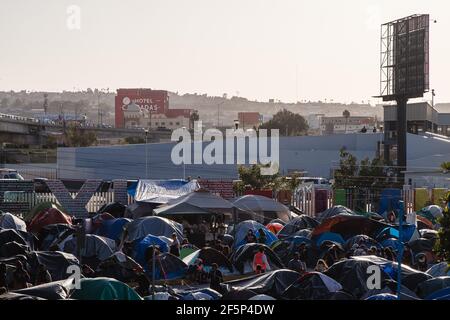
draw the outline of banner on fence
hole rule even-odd
[[[78,192],[75,197],[72,197],[68,190],[64,185],[61,180],[47,180],[46,184],[57,200],[60,204],[68,213],[77,217],[85,217],[89,215],[86,206],[94,194],[100,186],[103,180],[87,180]]]
[[[172,180],[139,180],[136,189],[134,197],[136,201],[141,202],[161,203],[159,204],[167,203],[169,200],[174,199],[199,189],[200,186],[197,180],[188,181],[177,179]]]
[[[6,212],[18,214],[22,214],[27,212],[30,208],[29,202],[24,199],[23,195],[31,193],[34,191],[34,185],[33,181],[9,181],[5,180],[0,182],[0,210]]]
[[[220,196],[225,199],[230,199],[234,197],[233,182],[232,180],[205,180],[201,179],[203,180],[199,180],[200,186],[205,189],[210,191],[212,193]]]

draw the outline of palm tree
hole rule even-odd
[[[342,114],[345,119],[345,133],[347,133],[347,129],[348,119],[350,117],[350,113],[347,109],[343,111],[343,114]]]
[[[441,168],[443,169],[444,173],[450,172],[450,162],[445,162],[441,164]]]

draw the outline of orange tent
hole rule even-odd
[[[45,226],[53,224],[67,224],[72,225],[72,220],[70,216],[66,214],[55,208],[50,208],[40,212],[34,216],[30,223],[28,227],[28,231],[35,233],[39,233]]]

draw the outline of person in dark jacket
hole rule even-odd
[[[52,282],[52,278],[49,272],[45,266],[41,264],[40,264],[38,268],[34,283],[34,285],[38,285],[47,283]]]
[[[212,268],[209,273],[208,276],[208,277],[210,280],[210,288],[220,293],[222,290],[220,285],[223,281],[223,277],[222,272],[218,269],[218,265],[215,263],[214,262],[211,266]]]
[[[261,227],[258,231],[258,243],[262,244],[266,244],[267,240],[267,237],[263,229]]]

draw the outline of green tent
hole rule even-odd
[[[44,202],[37,205],[27,213],[23,216],[24,221],[29,222],[33,219],[35,215],[41,212],[51,208],[55,208],[63,212],[64,212],[64,209],[59,205],[54,203],[48,202]]]
[[[194,247],[185,247],[180,249],[180,254],[179,258],[182,260],[183,259],[187,256],[198,250],[198,248]]]
[[[97,278],[84,278],[80,280],[81,289],[75,289],[71,297],[72,299],[83,300],[142,300],[142,298],[130,287],[124,283],[119,281],[115,279],[103,277]]]

